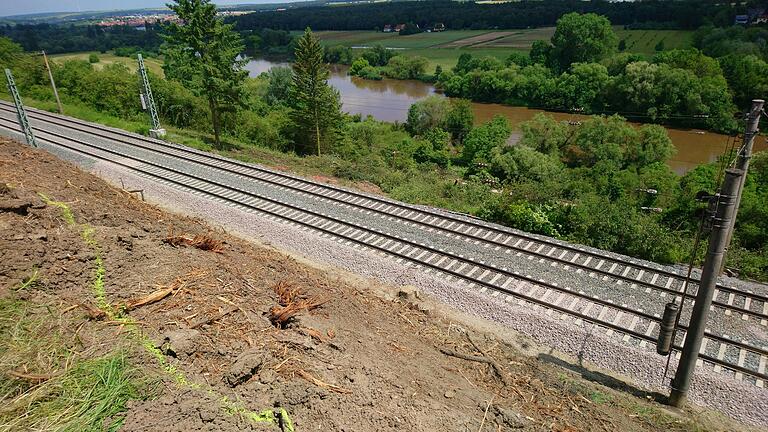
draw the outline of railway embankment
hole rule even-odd
[[[578,360],[537,346],[527,338],[487,321],[469,317],[430,300],[415,288],[388,284],[331,266],[311,262],[261,242],[231,235],[219,226],[167,211],[141,201],[141,195],[117,188],[47,153],[4,139],[0,143],[0,342],[0,427],[13,431],[64,425],[77,429],[123,425],[123,430],[353,430],[357,431],[408,430],[749,430],[719,414],[698,409],[674,415],[652,400],[658,397]]]

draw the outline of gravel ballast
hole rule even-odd
[[[124,143],[109,140],[33,119],[31,123],[35,126],[91,143],[137,158],[173,168],[193,176],[224,184],[268,198],[289,202],[294,205],[358,225],[362,225],[383,233],[392,233],[404,238],[413,239],[430,247],[454,252],[459,255],[470,257],[501,268],[506,268],[559,286],[573,288],[588,295],[653,314],[661,314],[669,297],[661,296],[654,290],[649,291],[615,279],[590,276],[589,272],[575,271],[572,267],[561,265],[551,265],[550,261],[535,259],[532,255],[523,253],[505,253],[504,249],[497,250],[481,242],[467,242],[465,237],[455,236],[450,237],[439,231],[429,232],[419,226],[349,206],[341,206],[335,203],[235,174],[188,162],[181,162],[174,158]],[[722,309],[716,308],[710,315],[707,331],[755,346],[768,348],[764,329],[752,319],[748,321],[742,320],[739,314],[724,314]],[[620,260],[626,260],[669,270],[674,269],[614,254],[608,254]],[[690,302],[682,309],[681,324],[687,324],[691,309]],[[146,146],[153,146],[139,137],[134,138],[120,138]],[[0,112],[0,117],[11,119],[12,113]],[[707,354],[717,355],[717,347],[714,343],[709,349],[715,350]],[[135,161],[124,157],[124,162],[135,165]],[[40,133],[40,137],[49,137],[44,133]],[[116,157],[105,152],[106,157]],[[146,169],[156,169],[138,164]]]

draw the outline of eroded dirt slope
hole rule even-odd
[[[240,239],[190,218],[165,212],[44,152],[8,141],[0,141],[0,296],[43,305],[54,318],[50,323],[69,336],[72,349],[85,359],[119,346],[129,350],[133,359],[163,381],[150,400],[130,402],[123,429],[131,431],[206,430],[289,430],[358,431],[646,430],[651,431],[740,428],[721,421],[672,417],[662,414],[653,403],[581,379],[575,372],[520,354],[518,342],[491,336],[435,311],[431,303],[409,287],[388,287],[308,265],[273,249]],[[234,404],[255,412],[278,407],[285,410],[292,422],[254,423],[245,411],[233,410]],[[48,373],[44,362],[30,360],[7,366],[0,373]],[[99,297],[99,268],[103,268],[103,299]],[[67,221],[66,208],[71,209],[73,220]]]

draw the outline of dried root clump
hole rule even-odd
[[[319,307],[329,300],[326,298],[322,298],[318,296],[308,297],[303,293],[299,287],[295,287],[290,282],[282,281],[275,284],[272,288],[277,295],[279,304],[270,308],[269,313],[269,318],[273,325],[281,329],[298,314],[306,311],[310,311]]]
[[[207,251],[218,253],[224,253],[223,242],[206,235],[196,235],[193,237],[186,235],[174,235],[172,229],[168,236],[164,240],[164,242],[173,246],[180,246],[184,245]]]

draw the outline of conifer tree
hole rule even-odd
[[[207,99],[214,131],[215,147],[221,148],[220,138],[222,122],[221,113],[229,111],[235,111],[244,101],[243,85],[248,74],[244,67],[248,60],[239,55],[244,51],[244,46],[240,37],[233,29],[232,25],[225,24],[216,15],[216,7],[207,0],[176,0],[167,6],[182,20],[181,24],[171,23],[165,28],[163,52],[165,56],[164,70],[167,78],[177,80],[196,94]]]
[[[306,154],[313,152],[313,148],[317,155],[321,155],[321,144],[329,145],[335,137],[337,127],[341,117],[339,95],[337,90],[328,85],[329,69],[323,58],[323,49],[317,37],[307,28],[303,36],[296,43],[294,70],[289,102],[293,110],[292,117],[297,126],[296,135],[299,151]]]

